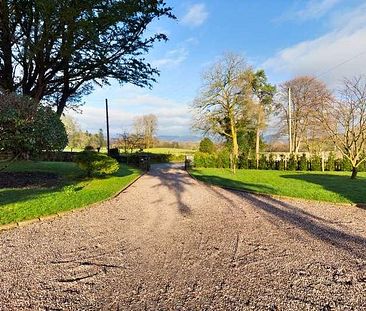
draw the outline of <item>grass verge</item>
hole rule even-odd
[[[341,203],[366,203],[366,173],[359,173],[357,180],[350,180],[350,172],[303,172],[259,170],[238,170],[235,175],[228,169],[204,168],[191,169],[190,173],[196,178],[205,182],[221,186],[254,192],[267,194],[285,196],[313,200]]]
[[[56,186],[49,188],[35,188],[31,187],[23,188],[6,188],[0,189],[0,225],[32,219],[61,212],[79,208],[107,199],[117,193],[141,174],[140,170],[125,165],[121,166],[118,172],[110,176],[103,178],[95,178],[87,180],[83,179],[81,170],[73,163],[57,162],[18,162],[11,165],[7,170],[13,172],[45,172],[59,175],[59,181]]]

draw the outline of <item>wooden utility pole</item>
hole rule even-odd
[[[109,122],[108,105],[108,99],[105,99],[106,109],[106,119],[107,135],[107,152],[108,156],[110,152],[110,146],[109,129]]]
[[[292,113],[291,108],[292,110],[291,103],[291,88],[289,88],[288,91],[288,121],[289,139],[289,153],[291,154],[293,152],[292,147]]]

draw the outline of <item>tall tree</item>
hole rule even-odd
[[[255,106],[254,110],[255,112],[255,120],[256,142],[256,166],[258,169],[259,164],[260,139],[262,132],[265,128],[267,119],[273,107],[272,106],[273,98],[276,92],[276,87],[268,82],[267,77],[264,70],[257,70],[253,76],[252,84]]]
[[[148,115],[144,115],[136,117],[133,124],[134,132],[136,134],[142,136],[144,140],[145,148],[149,148],[152,147],[157,130],[157,122],[158,124],[157,116],[153,114],[146,114]]]
[[[246,124],[249,109],[251,89],[251,83],[252,71],[245,61],[242,57],[234,54],[226,54],[203,75],[203,85],[199,95],[194,102],[193,107],[195,115],[194,127],[207,133],[219,134],[224,137],[231,143],[232,149],[232,168],[235,173],[239,153],[238,140],[238,130]]]
[[[351,178],[356,178],[358,168],[366,159],[366,77],[359,77],[345,80],[343,87],[338,93],[337,98],[332,100],[324,101],[321,107],[318,111],[321,123],[327,131],[338,149],[352,164],[352,174]]]
[[[154,20],[164,16],[175,18],[164,0],[90,0],[86,1],[64,0],[0,0],[0,86],[10,91],[15,91],[32,97],[38,101],[43,100],[48,101],[55,105],[58,114],[61,115],[66,107],[76,108],[81,96],[91,92],[94,84],[106,85],[112,77],[122,83],[131,83],[142,87],[151,85],[158,73],[157,69],[150,66],[143,57],[156,41],[167,40],[166,34],[146,34],[147,26]]]
[[[97,135],[98,144],[98,148],[101,148],[105,146],[106,145],[106,141],[103,131],[102,127],[98,132]]]
[[[66,115],[61,118],[61,119],[65,127],[68,138],[68,146],[72,152],[74,148],[80,147],[82,139],[82,137],[81,137],[83,133],[81,131],[80,126],[76,120],[70,116]]]
[[[306,76],[300,76],[286,82],[280,86],[279,100],[277,104],[277,107],[281,122],[284,126],[279,129],[283,133],[288,133],[289,125],[291,122],[291,138],[292,144],[291,149],[295,154],[299,152],[301,145],[305,142],[311,128],[320,125],[316,117],[316,113],[324,102],[327,102],[332,96],[326,85],[321,81],[314,77]],[[289,113],[288,94],[289,88],[291,91],[291,119]]]

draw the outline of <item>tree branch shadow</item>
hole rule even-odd
[[[360,258],[366,259],[366,238],[349,232],[348,227],[337,222],[313,214],[293,204],[288,203],[272,197],[268,195],[257,194],[245,191],[225,189],[239,198],[245,201],[255,208],[265,212],[267,220],[279,227],[279,220],[293,226],[305,232],[316,239],[338,248],[344,250],[353,255]],[[205,176],[206,180],[217,185],[228,185],[229,179],[223,178],[216,176]],[[232,205],[236,205],[233,200],[224,196],[221,191],[216,190],[211,185],[211,189]],[[235,186],[239,188],[248,188],[246,183],[235,181]],[[263,187],[262,191],[269,190],[267,186],[256,185],[256,189]],[[200,180],[205,180],[205,178],[200,178]],[[316,202],[308,204],[317,204]]]
[[[356,257],[366,259],[366,238],[349,232],[347,226],[341,226],[341,228],[334,228],[335,223],[339,227],[338,222],[335,222],[319,217],[291,204],[279,200],[269,196],[265,196],[248,193],[239,193],[236,191],[231,191],[251,204],[256,208],[260,209],[266,213],[269,217],[267,219],[273,223],[278,225],[278,220],[285,222],[305,232],[316,239],[343,250]]]
[[[191,209],[183,200],[182,194],[186,191],[186,188],[194,183],[187,173],[183,170],[185,166],[182,164],[155,164],[157,165],[152,165],[149,174],[153,176],[158,178],[160,182],[152,187],[154,188],[165,187],[169,189],[174,195],[176,199],[179,212],[183,215],[187,216],[191,214]]]

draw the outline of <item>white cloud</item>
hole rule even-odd
[[[205,4],[201,3],[200,4],[196,4],[191,6],[186,14],[187,15],[184,15],[182,19],[182,23],[191,27],[196,27],[201,25],[205,22],[209,15],[207,10]]]
[[[328,12],[337,4],[343,0],[310,0],[304,9],[300,10],[295,13],[295,17],[300,19],[305,20],[316,18],[318,18],[324,15]]]
[[[363,5],[350,12],[345,17],[342,24],[338,23],[334,25],[334,29],[328,33],[314,40],[305,41],[291,47],[281,50],[274,56],[266,61],[263,65],[266,69],[271,71],[276,74],[283,74],[291,76],[303,74],[318,75],[332,87],[345,77],[362,74],[366,74],[366,68],[364,64],[366,63],[366,5]]]
[[[184,62],[187,58],[189,54],[187,48],[183,47],[175,49],[174,49],[167,52],[162,58],[158,59],[152,60],[152,65],[161,68],[165,67],[166,68],[173,68]]]
[[[286,12],[280,17],[275,19],[275,21],[286,21],[290,20],[299,22],[300,21],[302,22],[314,19],[317,19],[325,15],[331,11],[337,4],[345,0],[308,0],[306,4],[303,8],[299,9],[299,3],[295,3],[292,8]]]
[[[126,131],[130,131],[135,117],[143,114],[154,113],[158,118],[158,135],[187,135],[190,131],[191,117],[187,104],[178,102],[164,98],[149,95],[145,95],[129,99],[122,99],[111,102],[109,109],[110,131],[111,135],[116,135]],[[83,130],[87,130],[91,132],[97,132],[99,128],[105,128],[105,110],[104,106],[100,107],[84,106],[82,115],[69,110],[68,114],[77,119]],[[129,111],[128,109],[136,105],[139,105],[140,111]]]

